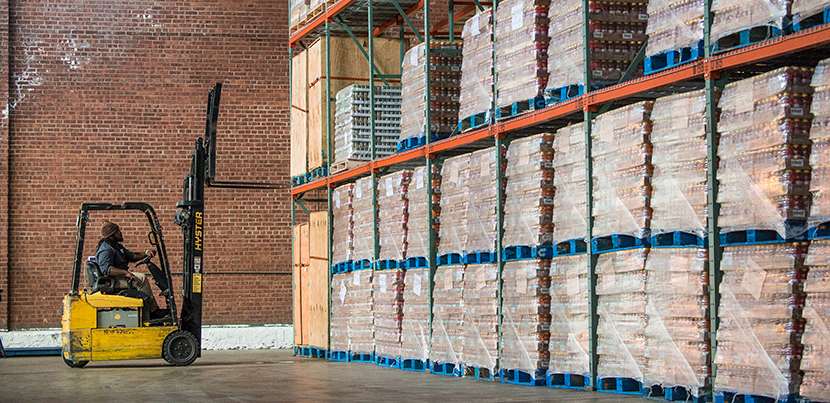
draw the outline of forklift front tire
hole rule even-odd
[[[70,367],[73,368],[82,368],[86,365],[87,365],[89,361],[73,361],[66,358],[63,358],[65,363]]]
[[[199,343],[195,336],[191,333],[185,330],[177,330],[167,336],[163,344],[163,358],[169,363],[175,366],[187,366],[194,362],[198,355]]]

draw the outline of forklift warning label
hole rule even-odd
[[[202,291],[202,274],[198,273],[194,273],[196,274],[193,274],[193,282],[192,291],[195,293],[201,293]]]
[[[201,273],[201,258],[199,257],[194,257],[194,271],[197,273]]]

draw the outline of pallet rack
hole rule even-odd
[[[432,164],[446,157],[488,147],[507,145],[511,139],[563,127],[570,123],[590,121],[613,106],[619,106],[672,93],[684,92],[704,88],[706,93],[707,135],[708,156],[707,160],[708,200],[708,240],[710,283],[711,364],[713,383],[717,374],[715,362],[716,336],[720,296],[718,291],[722,275],[720,268],[722,250],[718,228],[716,126],[714,117],[717,104],[713,94],[730,80],[792,63],[786,56],[795,55],[814,65],[830,47],[830,23],[718,53],[713,52],[714,46],[703,46],[703,57],[633,80],[628,80],[635,65],[643,58],[645,45],[620,84],[588,92],[583,95],[511,118],[486,125],[440,141],[432,141],[427,133],[426,144],[391,156],[372,160],[347,170],[294,187],[291,191],[292,207],[292,226],[295,221],[293,204],[297,204],[307,212],[304,201],[332,202],[332,189],[339,184],[352,182],[366,176],[376,177],[385,172]],[[449,1],[449,19],[429,27],[430,4],[422,0],[405,11],[395,0],[380,2],[369,0],[339,0],[288,39],[292,52],[305,38],[331,36],[334,20],[343,25],[339,32],[345,32],[357,40],[344,22],[364,24],[362,32],[368,36],[368,60],[375,60],[371,38],[398,24],[402,39],[405,22],[418,39],[429,43],[437,29],[448,27],[450,41],[455,39],[454,26],[477,8],[484,9],[479,0],[473,0],[474,4]],[[597,389],[597,255],[587,248],[589,270],[590,382],[586,382],[586,389]],[[591,146],[586,146],[586,193],[588,213],[586,239],[592,239],[592,165]],[[589,32],[589,0],[583,0],[583,27],[584,59],[590,61]],[[704,7],[705,25],[703,44],[709,44],[712,21],[712,0],[707,0]],[[407,16],[419,10],[424,12],[424,26],[420,33]],[[427,261],[431,279],[435,274],[437,258],[433,241]],[[327,189],[328,200],[304,199],[305,193]],[[499,222],[498,251],[502,250],[503,210],[500,206],[497,211]],[[505,257],[498,253],[499,300],[501,300],[502,272]],[[591,88],[591,75],[589,63],[584,63],[584,88]],[[591,145],[591,125],[584,125],[586,144]],[[374,257],[378,256],[378,235],[374,229]],[[433,286],[430,280],[428,289],[431,307]],[[370,71],[370,85],[374,87],[375,71]],[[429,96],[426,100],[426,120],[429,121]],[[437,234],[431,228],[428,239],[435,240]],[[427,184],[432,182],[431,169],[427,169]],[[376,25],[377,15],[389,20]],[[497,180],[503,179],[500,160]],[[504,192],[499,190],[499,199],[504,200]],[[425,71],[428,81],[430,72],[427,64]],[[498,87],[498,80],[496,76],[493,94]],[[374,207],[377,213],[377,198],[373,198]],[[329,259],[332,250],[329,237]],[[496,0],[491,7],[499,7]],[[825,52],[814,52],[818,47]],[[427,45],[427,61],[430,50]]]

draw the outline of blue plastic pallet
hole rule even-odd
[[[665,51],[656,55],[648,56],[644,59],[644,71],[646,75],[651,74],[687,63],[703,57],[704,54],[703,41],[701,40],[688,47]]]
[[[702,393],[701,396],[692,396],[687,389],[681,386],[677,386],[669,388],[664,388],[658,385],[657,385],[644,389],[644,397],[651,399],[674,402],[705,403],[709,403],[713,400],[711,394],[707,393]]]
[[[556,245],[552,252],[555,257],[565,256],[569,256],[587,253],[587,245],[584,239],[574,239],[561,242]]]
[[[392,368],[401,369],[401,360],[400,356],[395,356],[375,355],[375,365],[382,366]]]
[[[373,352],[359,352],[349,351],[349,362],[372,363],[374,363],[374,356],[375,356]]]
[[[782,29],[775,26],[764,25],[750,28],[724,37],[717,40],[712,49],[714,53],[733,50],[782,36]]]
[[[457,265],[462,263],[462,254],[452,253],[450,254],[445,254],[438,257],[438,266],[451,265]]]
[[[401,364],[400,369],[410,371],[421,372],[425,372],[430,368],[429,360],[424,360],[408,358],[401,358]]]
[[[372,265],[371,261],[367,259],[362,259],[364,260],[354,261],[352,267],[352,271],[356,271],[363,270],[372,269]]]
[[[426,257],[408,257],[404,262],[404,269],[409,269],[428,268],[428,263]]]
[[[625,394],[636,395],[643,395],[644,390],[641,382],[630,378],[605,378],[598,380],[597,391],[605,393]]]
[[[401,261],[393,260],[381,260],[375,263],[375,270],[385,270],[402,269],[405,267]]]
[[[454,363],[450,363],[434,361],[430,363],[431,373],[435,374],[460,377],[461,375],[460,364]]]
[[[799,400],[797,395],[784,395],[777,399],[772,397],[754,395],[735,393],[737,392],[723,391],[717,391],[715,398],[715,403],[795,403]]]
[[[314,169],[307,174],[307,177],[311,179],[315,179],[327,176],[328,171],[328,167],[322,167]]]
[[[539,259],[551,259],[554,255],[554,248],[552,244],[545,244],[534,247],[532,250],[533,257]]]
[[[307,174],[302,174],[304,175],[295,176],[291,178],[291,182],[292,186],[298,186],[306,183],[307,181]]]
[[[797,23],[793,23],[793,31],[796,32],[812,28],[829,23],[830,23],[830,9],[826,9],[817,14],[803,18]]]
[[[331,266],[332,274],[334,274],[347,273],[351,271],[352,271],[353,266],[353,262],[351,261],[344,261],[346,262],[341,262]]]
[[[485,126],[491,123],[490,111],[488,111],[477,113],[462,119],[458,122],[458,133],[468,130],[474,129]]]
[[[463,372],[463,377],[467,378],[471,378],[481,380],[490,381],[494,381],[496,378],[494,371],[490,368],[486,368],[467,366],[462,364]]]
[[[533,258],[532,249],[534,249],[529,246],[510,246],[503,249],[502,257],[504,261],[512,261],[532,259]]]
[[[520,385],[535,386],[541,386],[546,384],[546,370],[542,369],[538,369],[530,373],[526,371],[506,369],[501,369],[499,372],[499,378],[500,382]]]
[[[676,247],[706,247],[709,239],[691,233],[677,231],[679,232],[669,232],[651,236],[650,243],[652,248],[669,247],[671,248]]]
[[[548,100],[548,105],[549,105],[566,101],[570,99],[575,98],[584,94],[584,85],[578,84],[569,85],[553,89],[546,90],[546,94],[550,97]]]
[[[511,118],[527,112],[543,108],[547,106],[547,102],[544,96],[540,95],[530,99],[515,102],[510,105],[496,109],[496,120]]]
[[[590,378],[583,374],[561,373],[552,373],[548,372],[546,376],[546,383],[548,387],[584,390],[585,387],[589,385]]]
[[[32,347],[28,348],[24,347],[18,347],[16,348],[4,348],[5,356],[8,357],[37,356],[60,356],[62,353],[62,347]]]
[[[325,359],[328,358],[328,354],[327,350],[313,347],[300,346],[295,348],[295,356],[298,348],[299,350],[299,355],[308,357],[317,358],[321,358]]]
[[[329,355],[329,361],[345,362],[349,362],[350,355],[348,351],[338,350],[332,350]]]
[[[426,136],[424,135],[417,136],[402,140],[398,144],[397,152],[401,152],[406,151],[426,144]],[[452,133],[438,132],[440,133],[431,133],[431,142],[433,142],[444,139],[448,138]]]
[[[617,234],[603,237],[595,238],[592,239],[592,249],[593,253],[603,253],[645,247],[649,246],[649,237],[639,238],[628,235]]]
[[[807,232],[806,222],[799,222],[787,221],[785,224],[786,231],[785,232],[786,237],[781,237],[776,230],[750,230],[736,231],[720,234],[720,240],[721,246],[755,245],[764,244],[771,244],[789,242],[802,242],[807,240],[808,230]]]
[[[821,239],[830,239],[830,222],[825,222],[812,227],[808,231],[808,240]]]
[[[473,252],[465,254],[463,259],[465,264],[482,264],[495,263],[497,260],[497,253],[493,252]]]

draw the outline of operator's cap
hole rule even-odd
[[[105,220],[101,231],[103,238],[107,238],[111,236],[120,230],[119,226],[116,224],[107,220]]]

